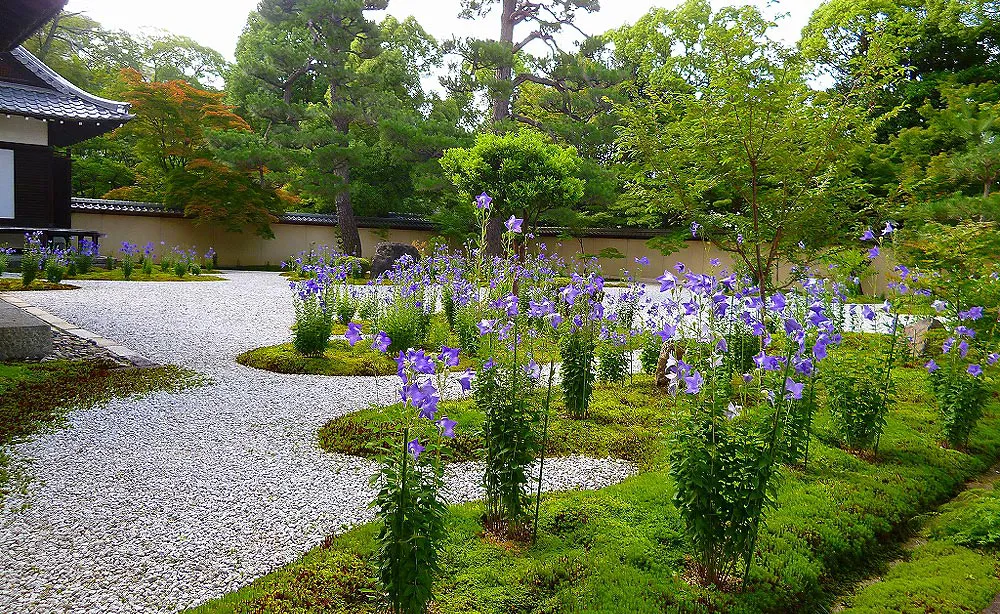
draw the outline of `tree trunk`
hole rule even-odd
[[[363,256],[358,228],[352,206],[349,187],[350,183],[350,166],[345,159],[338,166],[333,169],[333,173],[342,181],[343,187],[336,197],[337,222],[340,230],[343,252],[348,255]]]
[[[498,83],[503,84],[494,90],[492,103],[493,111],[494,128],[511,117],[513,72],[513,59],[514,14],[517,4],[516,0],[504,0],[501,15],[501,24],[500,41],[510,53],[510,57],[505,57],[497,67],[496,72]],[[501,214],[492,208],[487,225],[485,252],[487,256],[493,256],[500,255],[502,247],[502,227]]]
[[[341,180],[341,186],[335,197],[335,203],[343,251],[346,255],[362,257],[362,247],[351,200],[350,189],[351,168],[349,160],[345,157],[340,157],[331,172]],[[333,127],[344,138],[340,146],[346,148],[349,141],[350,118],[337,112],[337,106],[341,101],[338,82],[332,81],[329,88],[331,103],[334,109],[332,120]]]

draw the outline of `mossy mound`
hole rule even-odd
[[[307,356],[300,353],[289,343],[259,348],[240,354],[235,360],[242,365],[279,373],[339,376],[378,376],[396,374],[396,362],[383,354],[372,349],[364,342],[356,344],[353,348],[344,340],[336,340],[331,342],[323,355]]]
[[[574,419],[567,416],[560,395],[554,394],[550,415],[546,454],[552,456],[582,455],[619,458],[642,464],[649,462],[663,446],[659,439],[664,437],[672,404],[664,393],[656,388],[649,376],[637,376],[629,385],[627,393],[618,385],[595,387],[588,419]],[[320,447],[327,451],[369,458],[379,455],[383,440],[400,432],[398,415],[404,409],[397,404],[387,407],[378,407],[353,413],[333,419],[319,430],[318,439]],[[478,459],[482,448],[484,416],[472,400],[442,403],[438,413],[457,421],[455,440],[448,440],[452,461],[460,462]],[[376,405],[380,399],[372,398]]]

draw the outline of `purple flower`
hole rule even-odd
[[[716,267],[722,266],[721,265],[721,260],[717,258],[712,258],[710,261],[711,266]]]
[[[937,364],[935,360],[931,359],[926,363],[925,367],[928,372],[932,373],[936,371],[941,367]]]
[[[878,246],[874,246],[869,249],[868,253],[868,257],[869,259],[873,259],[877,258],[880,254],[880,251]]]
[[[771,309],[777,312],[781,312],[785,309],[787,304],[786,298],[781,292],[777,292],[771,296],[770,301]]]
[[[875,313],[873,308],[869,305],[862,305],[862,313],[865,319],[871,321],[875,321]]]
[[[890,235],[894,232],[895,228],[893,226],[891,222],[886,222],[885,228],[882,231],[881,235],[884,237]]]
[[[432,360],[425,354],[423,350],[418,350],[416,351],[412,351],[408,356],[412,364],[415,371],[422,374],[435,374],[436,368]]]
[[[797,383],[790,378],[786,378],[785,385],[785,390],[789,393],[785,397],[798,400],[801,399],[804,387],[804,383]]]
[[[692,222],[690,228],[692,237],[696,237],[698,232],[701,227],[701,225],[697,222]]]
[[[489,319],[483,319],[476,325],[478,329],[481,336],[494,332],[497,321]]]
[[[563,318],[560,314],[556,313],[551,315],[550,323],[553,329],[557,329],[562,322]]]
[[[490,370],[495,367],[496,364],[493,358],[491,357],[483,364],[482,369],[485,370]]]
[[[675,336],[677,327],[668,323],[664,323],[662,329],[656,333],[665,342],[670,340]]]
[[[703,385],[704,379],[700,372],[694,371],[691,375],[684,377],[686,387],[685,392],[688,394],[694,395],[699,393]]]
[[[942,352],[945,354],[949,354],[954,345],[955,340],[953,337],[949,337],[943,342],[942,347]]]
[[[753,357],[754,362],[757,366],[757,367],[766,371],[777,371],[780,367],[780,360],[776,357],[768,355],[763,351]]]
[[[997,363],[998,360],[1000,360],[1000,354],[996,353],[990,353],[987,358],[987,364],[991,366]]]
[[[977,364],[970,364],[968,367],[967,372],[971,375],[975,377],[979,377],[984,372],[981,366]]]
[[[457,424],[457,422],[445,416],[438,421],[436,423],[441,430],[442,436],[449,438],[455,438],[454,428]]]
[[[461,375],[458,379],[462,391],[470,391],[471,387],[472,371],[468,370]]]
[[[490,206],[493,200],[485,191],[475,198],[475,202],[477,209],[484,210],[489,209]]]
[[[505,225],[509,232],[516,233],[522,233],[522,227],[523,219],[519,219],[512,215],[505,223]]]
[[[414,439],[407,444],[407,449],[409,453],[413,456],[414,460],[418,460],[420,455],[425,449],[425,447],[421,445],[417,439]]]
[[[875,239],[875,236],[871,228],[867,228],[865,232],[861,238],[862,241],[871,241]]]
[[[372,348],[380,352],[386,352],[391,344],[391,339],[385,332],[381,331],[376,335],[372,345]]]
[[[528,364],[524,368],[525,372],[530,378],[534,380],[538,380],[541,375],[541,371],[540,366],[536,363],[534,359],[531,359]]]
[[[361,332],[361,327],[359,324],[351,322],[348,326],[345,336],[349,343],[352,348],[362,337]]]
[[[635,259],[635,262],[641,265],[642,266],[648,266],[650,263],[648,257],[643,256]]]
[[[459,363],[459,356],[460,350],[456,348],[451,348],[444,346],[438,359],[448,367],[456,367]]]
[[[665,292],[669,290],[674,288],[676,284],[676,278],[673,274],[666,270],[665,270],[662,276],[655,278],[661,284],[660,291]]]
[[[947,303],[941,300],[936,300],[932,302],[932,307],[939,313],[944,311],[947,307]]]
[[[958,315],[960,319],[965,320],[972,320],[974,321],[982,318],[984,313],[983,307],[979,306],[975,306],[966,311],[960,312]]]

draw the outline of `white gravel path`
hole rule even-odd
[[[243,367],[232,360],[241,351],[287,340],[293,315],[286,281],[275,273],[227,272],[228,282],[130,283],[89,281],[76,291],[19,294],[23,298],[67,320],[119,342],[155,361],[186,366],[214,378],[212,385],[178,393],[158,393],[140,400],[117,400],[106,405],[71,412],[68,427],[18,446],[17,454],[31,460],[34,480],[25,499],[12,501],[0,516],[0,613],[93,613],[174,612],[233,590],[302,554],[332,533],[369,519],[371,462],[322,452],[315,446],[315,432],[325,421],[394,395],[394,378],[334,378],[272,374]],[[632,470],[625,462],[566,457],[546,461],[546,489],[594,488],[622,480]],[[448,487],[464,500],[478,496],[478,476],[474,466],[455,466]]]

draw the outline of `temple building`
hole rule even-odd
[[[131,118],[128,104],[104,99],[85,92],[57,74],[20,45],[29,36],[62,8],[66,0],[8,0],[0,4],[0,244],[26,232],[41,230],[47,239],[64,240],[83,237],[95,238],[96,232],[71,228],[70,203],[72,192],[71,161],[67,147],[119,127]]]

